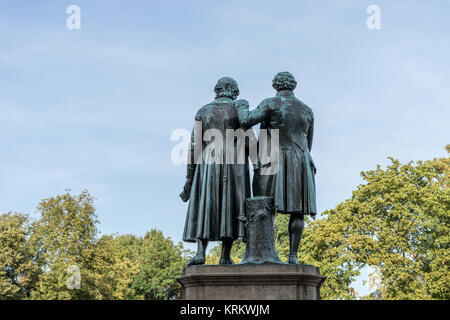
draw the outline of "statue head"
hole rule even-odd
[[[287,72],[280,72],[278,73],[277,73],[272,82],[272,84],[273,88],[277,91],[286,90],[294,90],[296,87],[297,83],[294,77],[291,73]]]
[[[214,89],[214,91],[216,94],[216,98],[223,97],[227,97],[232,99],[235,100],[239,94],[239,89],[236,81],[233,79],[229,77],[222,77],[224,78],[219,79]]]

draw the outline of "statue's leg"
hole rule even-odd
[[[208,244],[208,240],[200,239],[197,241],[198,246],[196,255],[189,261],[187,265],[200,265],[205,263],[205,257],[206,249]]]
[[[290,247],[288,263],[293,264],[298,264],[298,254],[297,254],[304,227],[304,218],[303,214],[291,213],[289,223],[289,235]]]
[[[233,240],[232,238],[227,238],[222,241],[222,250],[219,264],[234,264],[230,256]]]

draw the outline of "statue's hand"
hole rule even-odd
[[[183,188],[183,190],[179,195],[183,202],[187,202],[189,200],[190,196],[191,186],[192,186],[191,181],[187,180]]]

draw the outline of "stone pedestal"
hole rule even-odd
[[[241,265],[206,265],[190,266],[184,269],[182,277],[176,278],[182,287],[182,300],[320,300],[320,287],[325,279],[320,273],[319,268],[314,266],[308,265],[278,264],[265,264],[255,265],[251,264]]]

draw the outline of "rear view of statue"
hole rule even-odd
[[[250,195],[250,188],[248,164],[239,164],[235,161],[231,163],[227,160],[227,149],[224,142],[222,149],[210,152],[204,138],[196,139],[194,135],[201,131],[204,135],[207,130],[213,129],[221,133],[222,137],[226,137],[226,129],[238,130],[240,125],[234,103],[239,94],[239,90],[236,81],[228,77],[223,77],[217,83],[214,90],[216,97],[213,101],[199,109],[195,117],[195,124],[199,126],[201,130],[193,130],[190,148],[190,160],[187,166],[186,182],[180,197],[185,201],[189,201],[183,236],[183,241],[190,242],[197,242],[198,246],[197,253],[187,265],[205,264],[205,252],[209,241],[222,241],[222,252],[219,264],[233,264],[230,253],[233,241],[244,236],[244,228],[238,217],[245,215],[245,201]],[[234,150],[234,155],[238,156],[237,146]]]
[[[264,175],[260,170],[275,163],[259,163],[255,170],[253,182],[253,190],[254,196],[266,196],[273,197],[277,212],[290,215],[289,228],[289,238],[290,242],[289,263],[297,264],[297,253],[304,226],[304,215],[315,217],[317,213],[316,206],[315,176],[316,168],[310,154],[312,146],[314,123],[313,111],[305,104],[295,97],[293,90],[296,88],[297,82],[289,72],[279,72],[272,81],[273,88],[277,91],[275,96],[262,101],[256,109],[249,111],[248,101],[242,100],[236,101],[236,106],[242,127],[248,128],[256,124],[261,123],[260,129],[267,129],[267,135],[270,136],[272,130],[278,130],[279,138],[277,169],[275,174]]]

